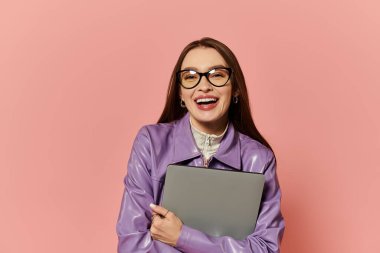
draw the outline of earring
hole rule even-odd
[[[233,99],[232,99],[234,104],[237,104],[239,100],[238,97],[239,96],[234,96]]]
[[[182,108],[186,108],[186,106],[184,100],[181,99],[180,101],[180,105]]]

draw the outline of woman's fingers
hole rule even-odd
[[[156,205],[152,203],[150,205],[151,210],[156,213],[162,216],[162,217],[166,217],[166,216],[169,212],[170,211],[165,208],[161,206]]]
[[[157,213],[153,212],[152,215],[151,219],[152,223],[153,223],[153,222],[156,217],[160,218],[161,216]]]
[[[182,223],[180,219],[176,215],[165,208],[161,206],[150,204],[152,212],[152,223],[150,229],[151,235],[153,239],[158,240],[162,242],[170,245],[175,246],[180,235],[182,227]]]

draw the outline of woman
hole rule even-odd
[[[255,127],[250,111],[247,91],[243,74],[236,58],[229,48],[220,42],[209,37],[188,44],[181,54],[171,76],[165,108],[157,124],[141,128],[134,142],[125,179],[125,190],[117,225],[119,241],[118,253],[135,252],[179,252],[194,253],[227,252],[231,253],[240,252],[280,252],[279,246],[284,229],[284,222],[280,209],[281,194],[276,174],[276,161],[270,146]],[[167,166],[174,163],[195,166],[263,173],[265,177],[265,185],[260,209],[255,230],[244,240],[239,241],[227,236],[214,237],[187,226],[172,212],[159,205]]]

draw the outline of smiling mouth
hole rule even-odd
[[[196,99],[195,102],[199,105],[204,105],[213,104],[217,102],[219,100],[216,98],[199,98],[201,99]]]

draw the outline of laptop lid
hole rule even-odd
[[[185,166],[179,165],[168,165],[163,193],[162,206],[175,213],[182,221],[186,225],[214,236],[230,236],[241,241],[254,231],[261,200],[265,179],[263,174],[198,167]]]

